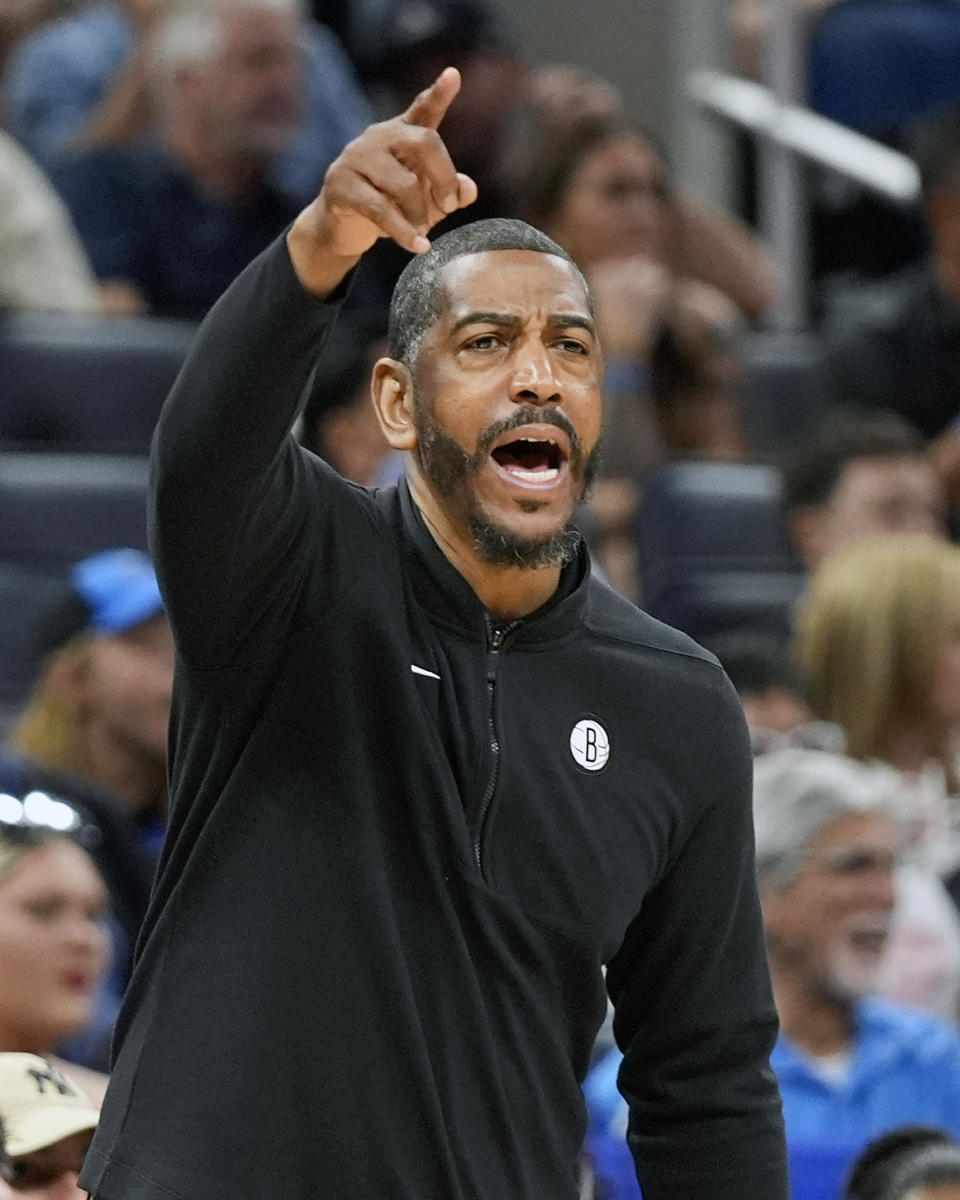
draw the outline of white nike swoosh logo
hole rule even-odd
[[[415,674],[431,678],[440,681],[440,675],[411,663],[411,671]]]

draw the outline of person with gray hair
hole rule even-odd
[[[758,879],[775,997],[782,1031],[772,1057],[782,1093],[788,1144],[793,1149],[813,1145],[846,1148],[851,1158],[867,1140],[905,1123],[928,1122],[960,1134],[960,1036],[954,1026],[918,1011],[876,997],[897,899],[896,882],[902,835],[895,820],[887,780],[859,762],[822,751],[787,749],[762,756],[755,762],[754,809]]]
[[[314,192],[324,169],[346,141],[362,128],[368,112],[346,70],[327,69],[317,48],[326,35],[306,20],[301,0],[183,0],[155,5],[143,61],[141,86],[150,121],[136,136],[73,134],[73,141],[62,141],[47,154],[51,177],[65,200],[100,283],[107,289],[113,310],[200,319],[237,273],[292,221],[307,194]],[[74,20],[83,21],[114,11],[108,4],[89,14],[82,8]],[[54,29],[44,37],[55,40],[62,35]]]

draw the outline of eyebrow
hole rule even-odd
[[[457,321],[451,329],[451,335],[468,326],[475,324],[490,324],[511,329],[520,329],[523,324],[522,318],[512,313],[485,311],[477,311],[468,313]],[[582,328],[596,338],[596,330],[593,321],[585,315],[574,313],[558,313],[547,317],[547,327],[552,328]]]

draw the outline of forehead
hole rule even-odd
[[[627,131],[606,140],[588,150],[575,169],[575,179],[582,180],[604,178],[611,174],[627,174],[659,179],[665,175],[664,165],[658,153],[638,135]]]
[[[843,466],[834,495],[855,496],[864,498],[885,497],[892,486],[907,487],[936,494],[938,486],[935,474],[931,465],[921,454],[898,454],[867,456],[852,459]]]
[[[848,846],[852,845],[891,846],[896,844],[898,840],[897,830],[891,818],[880,810],[845,813],[828,822],[812,839],[813,848],[820,850],[830,849],[836,846]]]
[[[506,313],[526,318],[564,313],[590,316],[590,303],[583,282],[573,265],[559,256],[529,250],[497,250],[463,255],[444,265],[439,274],[444,307],[440,319],[458,320],[472,311]]]

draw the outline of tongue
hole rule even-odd
[[[506,469],[515,468],[525,471],[540,471],[549,469],[552,465],[549,452],[545,447],[532,444],[513,443],[507,446],[501,447],[494,451],[494,457],[499,464]]]

